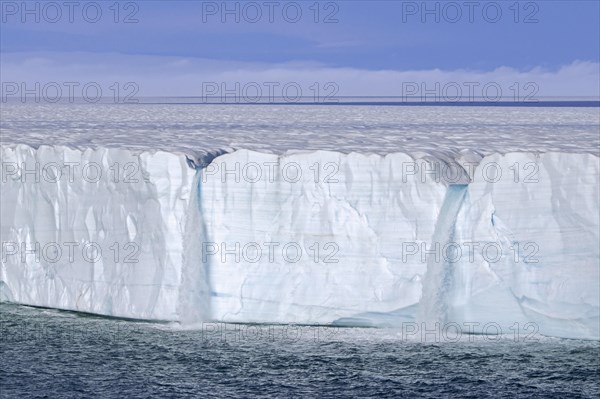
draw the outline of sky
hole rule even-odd
[[[114,82],[124,92],[127,83],[135,83],[135,95],[170,96],[218,96],[228,90],[249,93],[268,92],[279,96],[288,85],[305,96],[394,96],[453,95],[493,96],[500,92],[503,96],[522,99],[534,96],[600,96],[600,1],[591,0],[493,1],[313,1],[110,1],[2,1],[0,32],[0,77],[3,83],[3,95],[25,82],[28,88],[52,82],[79,82],[81,87],[95,81],[106,93]]]

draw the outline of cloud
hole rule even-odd
[[[202,96],[206,94],[207,84],[214,89],[214,83],[220,90],[241,91],[246,89],[250,95],[254,95],[258,86],[279,96],[284,86],[300,88],[304,96],[334,94],[338,96],[409,96],[417,100],[426,95],[428,100],[437,95],[452,98],[458,94],[477,97],[501,94],[505,99],[535,97],[600,97],[600,66],[598,62],[576,60],[557,69],[539,67],[523,70],[502,66],[488,71],[463,69],[451,70],[371,70],[354,68],[332,67],[318,63],[296,62],[278,64],[239,62],[227,62],[201,58],[81,53],[4,53],[1,62],[3,88],[6,82],[25,83],[26,87],[33,87],[37,81],[43,85],[49,82],[77,82],[83,85],[88,82],[96,82],[107,87],[114,83],[134,82],[139,88],[138,96]]]

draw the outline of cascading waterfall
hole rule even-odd
[[[457,218],[467,194],[468,185],[460,185],[456,184],[448,187],[437,221],[430,245],[428,249],[436,252],[428,254],[427,263],[427,270],[423,282],[422,296],[419,303],[418,320],[427,324],[445,323],[448,313],[449,299],[452,287],[453,257],[451,253],[446,254],[446,250],[450,251],[454,242]]]
[[[202,322],[210,319],[210,298],[211,294],[209,278],[209,261],[202,256],[202,243],[207,242],[208,233],[204,221],[204,213],[202,207],[202,169],[197,167],[193,187],[196,192],[191,195],[185,228],[185,233],[183,261],[178,311],[181,324],[187,327],[193,327]]]

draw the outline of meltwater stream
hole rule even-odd
[[[202,244],[208,241],[208,234],[204,220],[204,214],[202,208],[202,169],[197,168],[193,180],[192,189],[196,191],[191,194],[185,225],[185,238],[183,242],[183,254],[182,281],[180,287],[178,312],[181,316],[180,323],[191,328],[204,320],[210,320],[210,301],[211,295],[209,269],[209,260],[202,252]]]
[[[445,323],[448,312],[450,290],[452,290],[453,254],[449,253],[453,247],[456,228],[456,221],[468,191],[468,185],[460,185],[456,184],[448,187],[436,224],[431,243],[434,255],[428,257],[427,268],[424,279],[422,297],[419,303],[418,319],[428,324],[435,323]]]

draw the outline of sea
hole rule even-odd
[[[8,398],[37,397],[104,397],[127,398],[168,397],[209,397],[213,398],[296,397],[321,398],[346,397],[399,398],[432,397],[481,398],[515,397],[526,398],[600,398],[600,343],[596,341],[562,339],[539,336],[498,336],[466,335],[449,339],[435,334],[408,336],[405,330],[288,325],[256,325],[208,323],[193,329],[183,329],[179,325],[120,319],[9,304],[0,304],[0,396]]]

